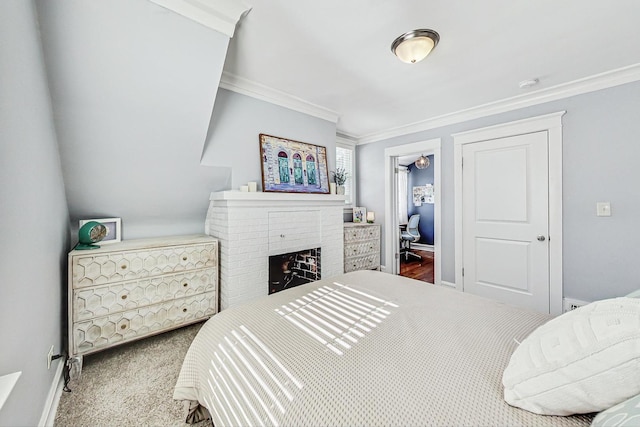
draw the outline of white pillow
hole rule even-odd
[[[602,411],[640,392],[640,299],[623,297],[594,302],[554,318],[531,333],[514,352],[503,374],[504,396],[507,403],[539,414],[552,415],[567,415]]]
[[[640,289],[639,289],[625,296],[627,297],[636,298],[640,298]]]

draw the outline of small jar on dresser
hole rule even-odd
[[[372,223],[344,223],[344,273],[359,270],[380,270],[380,225]]]
[[[68,308],[68,343],[70,363],[79,362],[79,367],[71,368],[78,373],[82,365],[82,356],[106,349],[124,343],[153,335],[203,320],[218,312],[218,241],[210,236],[194,235],[132,240],[111,244],[102,244],[100,248],[88,250],[73,250],[69,253]]]

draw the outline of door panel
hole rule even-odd
[[[463,254],[464,270],[463,287],[464,291],[549,313],[548,213],[548,148],[547,131],[467,144],[463,145]],[[545,240],[538,240],[537,236],[543,236]]]

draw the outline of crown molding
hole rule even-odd
[[[336,135],[336,144],[338,144],[347,147],[353,148],[357,145],[357,141],[354,140],[340,135]]]
[[[357,137],[358,145],[366,144],[404,135],[428,130],[502,113],[591,92],[616,86],[640,80],[640,63],[580,79],[567,83],[494,102],[489,103],[432,118],[379,132]]]
[[[176,13],[226,35],[230,38],[233,37],[236,25],[243,15],[249,12],[252,8],[240,2],[232,0],[148,0]]]
[[[335,123],[337,123],[339,117],[338,113],[317,105],[311,103],[283,92],[232,74],[223,71],[219,87],[248,96],[306,114]]]

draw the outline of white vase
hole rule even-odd
[[[337,194],[340,195],[344,195],[345,193],[345,187],[341,185],[338,185],[336,189]]]

